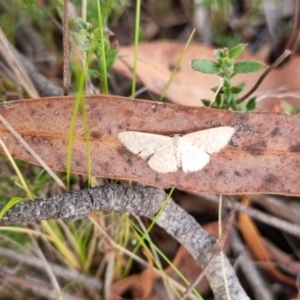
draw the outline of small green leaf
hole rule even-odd
[[[222,49],[220,48],[218,49],[213,50],[213,55],[219,60],[221,60],[223,57]]]
[[[204,73],[212,74],[216,74],[219,72],[219,68],[217,63],[212,61],[204,60],[200,59],[196,59],[192,61],[192,68],[196,71]]]
[[[264,63],[257,61],[240,61],[234,63],[234,71],[236,74],[245,73],[249,73],[258,71],[262,69],[265,65]]]
[[[230,90],[232,94],[239,94],[243,89],[243,87],[238,86],[234,86],[233,88],[232,86]]]
[[[215,93],[218,91],[219,87],[220,86],[216,86],[212,88],[211,87],[211,91],[213,91]],[[219,92],[219,94],[223,94],[223,89],[221,88]]]
[[[93,78],[99,78],[100,76],[100,75],[99,71],[94,69],[90,69],[89,71],[88,69],[88,74]]]
[[[246,46],[246,44],[239,44],[229,50],[229,56],[232,60],[233,59],[239,56],[244,50]]]
[[[213,107],[220,107],[222,100],[220,93],[219,92],[215,99],[215,103],[214,101],[215,106]]]
[[[247,103],[246,106],[246,110],[249,111],[254,110],[256,107],[256,97],[251,98]]]
[[[109,71],[112,67],[118,56],[118,50],[116,49],[110,48],[108,52],[107,50],[107,68]]]
[[[231,98],[228,103],[229,104],[229,108],[230,106],[233,110],[237,110],[237,108],[236,103],[234,98]]]
[[[205,107],[209,107],[210,106],[210,102],[212,101],[205,99],[201,99],[201,100]]]
[[[83,33],[78,33],[74,32],[73,35],[73,37],[75,40],[79,45],[83,45],[88,42],[87,36],[82,34]]]

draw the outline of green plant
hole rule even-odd
[[[232,78],[237,74],[255,72],[261,70],[265,65],[264,63],[257,61],[240,61],[234,62],[234,59],[238,57],[244,50],[246,45],[244,44],[239,44],[231,49],[225,48],[214,50],[213,54],[217,58],[217,62],[200,59],[196,59],[192,61],[192,68],[196,71],[209,74],[217,74],[221,79],[221,86],[212,88],[215,93],[215,97],[212,101],[203,99],[203,102],[205,106],[224,109],[243,110],[254,110],[256,106],[256,98],[254,97],[249,100],[246,104],[243,103],[237,104],[238,95],[240,94],[243,89],[244,85],[233,86],[231,82]]]
[[[72,31],[78,45],[80,45],[82,50],[86,53],[88,57],[95,55],[97,61],[99,65],[99,70],[92,68],[88,69],[88,73],[91,77],[98,78],[103,77],[103,74],[100,73],[103,67],[102,65],[103,61],[102,54],[102,46],[104,46],[104,50],[106,63],[106,68],[105,72],[109,71],[117,57],[117,49],[110,44],[108,31],[104,32],[103,38],[102,35],[101,30],[90,23],[78,17],[70,22]],[[103,41],[103,44],[100,42]]]

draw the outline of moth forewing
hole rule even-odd
[[[144,159],[148,158],[149,156],[153,154],[170,140],[173,138],[161,135],[140,132],[130,131],[126,131],[118,134],[118,138],[122,143],[128,150]]]

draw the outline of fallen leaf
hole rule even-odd
[[[236,194],[253,193],[267,193],[293,195],[300,195],[299,175],[300,157],[300,115],[288,116],[284,114],[260,113],[242,113],[161,103],[149,101],[137,100],[113,96],[95,95],[97,96],[86,96],[86,106],[89,124],[92,164],[92,175],[97,177],[133,180],[148,185],[164,188],[175,187],[184,190],[206,193]],[[163,135],[186,134],[211,127],[215,123],[228,126],[235,124],[236,134],[233,138],[236,147],[228,145],[218,153],[211,156],[211,160],[201,171],[184,174],[182,170],[165,174],[158,173],[147,166],[147,161],[127,151],[118,139],[116,134],[127,130],[153,133]],[[11,108],[0,107],[0,113],[53,170],[66,171],[67,150],[70,122],[75,98],[76,97],[58,97],[19,101]],[[87,174],[86,144],[84,136],[83,118],[79,115],[76,126],[71,169],[73,173]],[[36,164],[36,162],[11,134],[6,127],[0,124],[0,135],[13,156]]]
[[[190,64],[193,59],[202,59],[216,61],[213,52],[214,48],[198,44],[192,44],[188,46],[178,70],[171,84],[166,93],[165,97],[171,101],[178,104],[197,106],[203,106],[200,100],[205,99],[212,100],[214,93],[210,89],[216,86],[220,85],[220,81],[216,75],[209,75],[194,71],[191,67]],[[172,41],[155,41],[150,43],[140,44],[138,48],[137,62],[137,78],[141,82],[150,90],[159,95],[161,95],[186,44]],[[260,95],[272,92],[272,98],[269,96],[259,102],[258,107],[267,110],[271,110],[274,104],[270,106],[270,102],[280,103],[282,98],[287,103],[300,106],[299,101],[300,82],[298,79],[300,76],[300,56],[290,59],[283,67],[275,69],[266,77],[258,88],[251,97]],[[118,58],[113,67],[117,71],[131,79],[134,62],[134,47],[120,47]],[[237,84],[246,83],[245,89],[241,96],[250,90],[256,83],[263,70],[247,74],[239,74],[233,78],[233,84]],[[249,60],[264,61],[264,58],[258,55],[252,55],[245,52],[238,57],[237,61],[242,60]],[[277,91],[281,87],[285,87],[288,93],[284,96]]]

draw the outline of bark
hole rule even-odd
[[[94,211],[102,210],[109,211],[128,212],[153,219],[158,212],[165,200],[167,195],[164,191],[159,189],[145,186],[128,186],[113,184],[108,184],[103,186],[83,190],[71,191],[61,195],[50,198],[39,198],[32,201],[23,202],[12,207],[3,217],[0,224],[21,223],[35,222],[40,220],[60,218],[66,220],[74,220],[82,218]],[[158,219],[157,224],[163,228],[183,245],[202,266],[207,265],[214,253],[218,243],[217,239],[211,236],[205,231],[201,227],[195,220],[195,219],[170,199],[164,210]],[[225,282],[223,274],[221,257],[220,253],[214,258],[206,275],[216,299],[220,300],[227,299],[225,287]],[[225,256],[225,266],[228,287],[231,299],[249,299],[240,284],[236,276],[235,272],[227,258]]]

